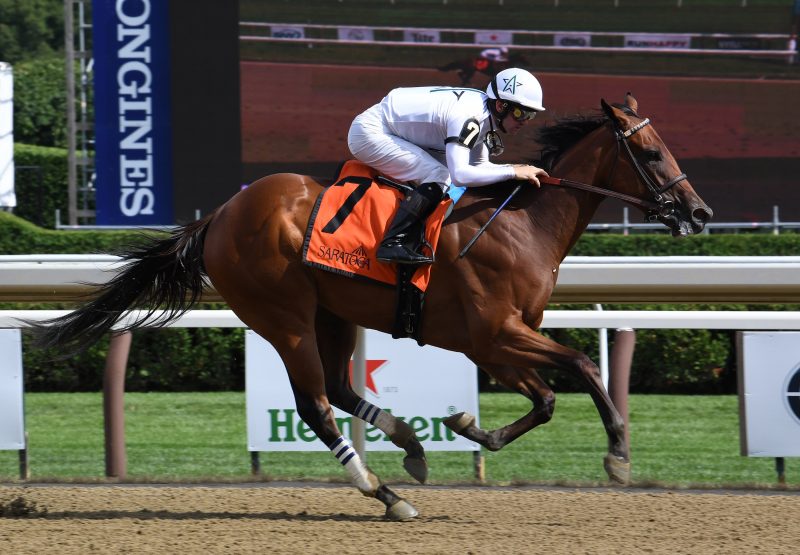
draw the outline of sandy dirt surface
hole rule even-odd
[[[0,517],[0,553],[332,553],[552,553],[586,554],[656,553],[673,554],[734,553],[782,554],[796,553],[800,537],[800,497],[796,494],[765,494],[668,492],[643,490],[398,487],[394,489],[417,507],[421,515],[412,522],[386,522],[380,502],[363,497],[351,487],[334,487],[256,485],[240,487],[66,486],[0,486],[0,503],[5,505],[20,497],[40,512],[29,517]]]

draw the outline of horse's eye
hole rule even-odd
[[[647,163],[660,162],[663,160],[661,152],[658,150],[644,150],[644,158]]]

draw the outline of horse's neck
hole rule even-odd
[[[541,231],[551,234],[556,239],[557,251],[556,255],[562,260],[576,243],[592,219],[603,197],[574,189],[559,186],[556,190],[544,190],[544,203],[537,203],[531,216],[534,223]],[[583,148],[573,149],[562,157],[550,172],[552,176],[600,186],[606,177],[606,159],[600,138],[594,140],[586,138],[593,143]]]

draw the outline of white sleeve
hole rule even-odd
[[[485,186],[514,178],[515,174],[514,169],[511,165],[507,164],[500,165],[489,162],[485,151],[479,157],[479,161],[484,162],[474,165],[470,164],[470,149],[451,141],[446,146],[446,154],[447,164],[451,179],[455,185],[470,187]],[[481,143],[480,148],[485,150],[486,146]]]

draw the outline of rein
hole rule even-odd
[[[617,153],[609,176],[608,183],[613,183],[613,177],[619,157],[619,153],[622,146],[639,177],[653,196],[653,200],[639,198],[619,192],[564,178],[544,177],[539,177],[540,183],[551,185],[568,187],[619,199],[623,201],[646,209],[646,219],[650,222],[656,222],[661,217],[669,217],[674,211],[674,202],[664,199],[663,194],[678,183],[687,179],[687,175],[682,173],[669,180],[662,186],[657,185],[644,170],[634,155],[628,143],[630,137],[651,123],[649,118],[646,118],[626,131],[621,130],[617,124],[613,122],[617,148]],[[509,202],[522,188],[518,185],[493,214],[490,218],[476,233],[459,254],[459,258],[463,258],[487,227]]]
[[[656,202],[636,197],[584,183],[563,178],[543,177],[539,177],[540,183],[557,186],[562,186],[570,188],[578,189],[619,199],[634,205],[640,206],[649,210],[655,209],[659,206]]]

